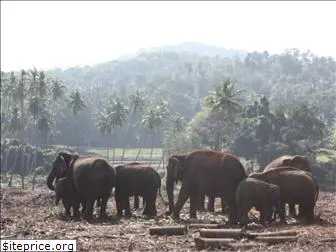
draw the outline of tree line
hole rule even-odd
[[[335,131],[336,103],[336,61],[330,57],[320,57],[310,52],[301,52],[296,49],[291,49],[279,54],[270,55],[267,51],[248,53],[245,58],[211,57],[199,54],[168,52],[157,52],[141,53],[130,59],[113,61],[89,67],[39,71],[35,69],[9,73],[1,72],[1,136],[14,137],[35,144],[45,145],[56,144],[87,147],[150,148],[157,147],[164,148],[167,154],[177,151],[184,151],[199,148],[226,149],[251,161],[252,168],[254,162],[262,166],[276,156],[288,152],[309,155],[314,161],[319,150],[328,151],[334,147],[333,136]]]

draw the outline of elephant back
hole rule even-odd
[[[289,166],[293,167],[297,169],[309,172],[311,172],[311,167],[310,167],[308,159],[304,156],[296,155],[284,155],[275,159],[268,164],[264,169],[264,171],[267,171],[271,169],[276,169],[280,167]]]

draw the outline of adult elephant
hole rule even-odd
[[[72,155],[64,152],[60,152],[54,161],[53,166],[47,178],[47,185],[50,190],[55,190],[53,183],[55,179],[65,177],[69,178],[74,185],[81,198],[85,201],[85,217],[92,218],[94,200],[101,199],[100,217],[104,217],[106,214],[106,209],[107,201],[116,182],[116,174],[114,170],[105,159],[94,156],[86,156]]]
[[[311,168],[308,160],[306,156],[298,155],[283,155],[279,157],[270,162],[264,169],[264,171],[267,171],[272,169],[276,169],[280,167],[290,166],[291,167],[308,172],[311,172]],[[294,217],[296,217],[295,205],[291,204],[289,204],[289,213]]]
[[[196,213],[199,197],[202,194],[212,197],[222,197],[228,204],[229,223],[237,223],[237,209],[235,201],[235,191],[239,182],[247,176],[244,168],[240,161],[234,156],[228,153],[224,153],[216,151],[206,150],[201,150],[188,153],[182,153],[171,156],[167,166],[166,186],[169,203],[169,209],[167,214],[173,214],[173,218],[179,218],[180,211],[187,200],[190,196],[190,218],[196,218]],[[182,184],[176,205],[174,205],[174,195],[173,197],[174,182],[181,180]]]
[[[319,193],[319,187],[314,177],[310,173],[289,166],[287,167],[280,167],[276,169],[271,169],[265,172],[261,172],[251,173],[248,178],[255,178],[263,181],[269,183],[274,184],[280,187],[280,193],[281,203],[278,210],[280,216],[281,222],[286,223],[285,214],[285,203],[291,204],[293,205],[298,204],[299,206],[300,215],[308,221],[314,220],[314,209]]]

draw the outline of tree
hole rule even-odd
[[[143,90],[135,90],[131,95],[129,99],[130,105],[130,110],[131,112],[130,117],[130,121],[126,131],[124,145],[121,161],[123,161],[126,148],[127,141],[128,139],[129,131],[133,126],[133,120],[134,120],[137,113],[143,111],[145,104],[146,96]]]
[[[104,111],[100,116],[97,126],[100,131],[103,135],[106,134],[111,135],[113,129],[122,127],[126,119],[127,114],[127,110],[119,98],[120,97],[116,97],[116,98],[110,101],[107,107]],[[108,145],[107,147],[107,153],[108,151]],[[114,150],[115,146],[113,149]]]
[[[152,141],[151,146],[151,150],[150,159],[152,159],[153,150],[154,146],[155,133],[159,131],[162,127],[164,123],[168,116],[168,104],[165,102],[161,100],[161,101],[150,106],[146,110],[142,120],[142,124],[148,131],[148,136],[151,135]],[[140,148],[136,158],[136,161],[140,153],[141,149],[142,148]]]
[[[224,121],[230,122],[234,122],[236,117],[237,113],[241,111],[242,107],[241,106],[241,101],[240,94],[244,91],[236,89],[236,82],[228,78],[222,79],[222,86],[216,86],[205,99],[205,106],[210,109],[210,113],[216,116],[217,125],[216,129],[217,133],[217,138],[215,147],[216,151],[221,149],[221,133],[220,128]],[[233,125],[235,124],[231,124],[231,129],[233,129]],[[229,124],[226,125],[230,127]]]
[[[70,95],[70,102],[68,104],[69,107],[72,108],[73,112],[73,115],[76,116],[82,109],[86,107],[83,96],[82,96],[78,90],[74,90]]]

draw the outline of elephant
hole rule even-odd
[[[280,198],[280,190],[279,186],[262,181],[258,179],[248,177],[241,181],[238,186],[235,193],[235,198],[238,210],[239,222],[243,226],[247,225],[248,221],[248,213],[253,206],[260,212],[260,221],[263,225],[266,220],[270,222],[272,218],[273,207],[279,208]]]
[[[280,205],[278,210],[280,217],[281,223],[286,223],[285,212],[285,203],[291,204],[293,205],[298,204],[299,206],[300,215],[305,218],[308,223],[314,219],[314,209],[319,193],[319,187],[314,177],[308,172],[303,171],[289,166],[286,167],[280,167],[276,169],[271,169],[267,171],[251,173],[248,177],[259,179],[263,181],[277,185],[280,187],[281,194]]]
[[[298,155],[284,155],[275,159],[268,164],[264,169],[264,171],[267,171],[271,169],[275,169],[279,167],[290,166],[304,171],[311,172],[311,168],[308,160],[306,156]],[[291,204],[289,204],[289,213],[294,217],[296,217],[295,205]]]
[[[51,169],[47,178],[47,185],[50,190],[54,190],[53,182],[59,178],[66,177],[70,179],[80,196],[85,202],[85,218],[92,218],[94,200],[101,199],[100,216],[101,218],[106,216],[106,208],[107,202],[113,188],[116,184],[116,174],[114,168],[112,168],[106,160],[100,157],[94,156],[84,156],[74,155],[62,152],[60,152],[57,156],[53,163],[52,169]]]
[[[79,209],[81,202],[82,204],[82,198],[81,200],[80,196],[76,190],[73,183],[70,179],[70,178],[65,177],[57,180],[55,184],[55,188],[56,198],[55,203],[57,206],[62,198],[62,202],[65,209],[65,213],[67,216],[71,216],[70,211],[71,207],[73,210],[73,216],[75,217],[79,217],[80,215]]]
[[[203,194],[212,197],[222,197],[228,204],[229,223],[237,223],[237,210],[235,200],[235,191],[237,186],[240,181],[247,177],[244,167],[236,157],[228,153],[210,150],[197,150],[192,152],[176,154],[170,157],[167,166],[166,187],[169,203],[168,215],[173,214],[173,218],[178,219],[181,209],[190,196],[190,218],[197,218],[196,213],[199,196]],[[174,206],[174,194],[173,196],[174,183],[180,180],[182,184],[176,204]]]
[[[134,195],[134,209],[139,209],[139,195]],[[123,164],[128,166],[137,165],[141,165],[141,163],[137,162],[131,162],[133,163],[129,163]],[[145,206],[145,201],[143,198],[143,200],[142,203],[143,201],[142,205]]]
[[[157,171],[151,167],[147,165],[120,165],[115,167],[117,177],[117,181],[115,189],[115,199],[117,207],[117,215],[121,217],[125,209],[125,216],[131,216],[131,212],[129,202],[129,197],[134,195],[143,197],[145,203],[145,207],[142,214],[148,217],[156,216],[157,212],[156,207],[156,199],[158,190],[161,198],[164,203],[164,200],[161,194],[161,178]]]
[[[273,169],[279,167],[287,166],[291,166],[304,171],[311,172],[311,168],[308,160],[306,156],[298,155],[284,155],[275,159],[268,164],[264,169],[264,171],[269,171],[267,170]]]

